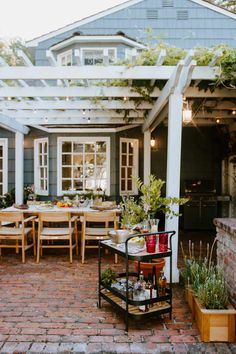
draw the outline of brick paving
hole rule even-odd
[[[176,285],[174,289],[173,310],[172,320],[167,316],[160,318],[154,318],[140,322],[130,321],[130,329],[128,335],[124,332],[124,322],[122,317],[116,313],[108,303],[102,300],[102,309],[97,309],[97,259],[95,253],[88,252],[87,263],[82,265],[76,258],[71,266],[67,258],[58,250],[54,250],[42,258],[40,264],[36,264],[32,255],[27,255],[26,263],[22,265],[20,257],[5,249],[0,260],[0,353],[140,353],[223,353],[221,354],[236,353],[236,344],[215,343],[207,344],[201,343],[198,330],[191,318],[190,312],[185,302],[182,287]],[[124,262],[120,259],[119,264],[114,266],[116,270],[124,269]],[[108,263],[113,264],[114,257],[107,256]]]

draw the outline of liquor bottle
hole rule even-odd
[[[152,303],[153,295],[153,288],[152,279],[152,275],[150,272],[148,275],[148,280],[146,286],[146,291],[148,299],[150,299],[150,304],[148,305],[149,309],[151,307],[153,307],[153,301]]]
[[[144,280],[144,276],[143,271],[140,271],[139,280],[137,281],[135,285],[136,293],[136,300],[141,301],[145,300],[147,299],[146,286],[146,281]],[[145,312],[149,310],[148,309],[147,304],[143,304],[145,305],[139,305],[138,307],[141,312]]]
[[[165,296],[166,294],[167,279],[166,278],[163,271],[162,272],[161,270],[160,275],[158,282],[158,288],[159,296]],[[161,301],[161,305],[165,304],[163,303],[165,302]]]
[[[142,291],[143,290],[147,289],[146,288],[146,281],[144,280],[144,276],[143,271],[140,271],[139,277],[139,281],[138,282],[140,283]]]
[[[158,295],[158,288],[156,274],[156,268],[157,267],[153,266],[152,273],[152,280],[153,288],[152,292],[153,298],[156,298]]]

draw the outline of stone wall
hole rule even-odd
[[[230,293],[233,304],[236,308],[236,219],[231,219],[229,218],[225,219],[215,219],[215,223],[216,227],[218,241],[217,242],[217,262],[218,266],[222,269],[225,279],[228,288]]]

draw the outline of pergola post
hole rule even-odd
[[[181,150],[182,128],[182,119],[183,97],[181,93],[175,93],[170,95],[169,99],[168,120],[168,137],[167,160],[167,167],[166,190],[166,196],[168,196],[180,198],[180,179],[181,157]],[[165,229],[170,231],[171,230],[177,231],[172,240],[172,245],[173,255],[172,259],[173,271],[173,281],[178,283],[179,279],[179,272],[177,267],[178,249],[178,241],[179,221],[179,217],[167,218],[166,216],[165,223]],[[179,205],[175,205],[171,208],[174,212],[178,213],[179,209]],[[166,263],[166,274],[169,275],[169,263]]]
[[[150,130],[148,130],[144,132],[144,153],[143,160],[144,158],[143,168],[144,166],[143,174],[143,178],[144,184],[147,184],[148,182],[148,178],[151,173],[151,147],[150,142],[151,138],[151,134]]]
[[[24,134],[20,132],[16,132],[15,135],[15,202],[21,204],[23,203],[23,199],[24,179]]]

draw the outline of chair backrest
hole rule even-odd
[[[91,222],[104,223],[108,224],[111,222],[115,223],[114,224],[118,223],[119,219],[119,217],[117,216],[115,211],[101,211],[97,212],[84,212],[84,216],[83,216],[85,224],[87,222]]]
[[[13,223],[22,222],[24,220],[24,216],[23,212],[6,212],[2,211],[1,213],[0,211],[0,226],[2,222],[6,222]]]
[[[54,223],[67,222],[71,219],[71,214],[68,212],[43,212],[39,213],[39,226],[42,230],[43,226],[43,223],[46,222]]]

